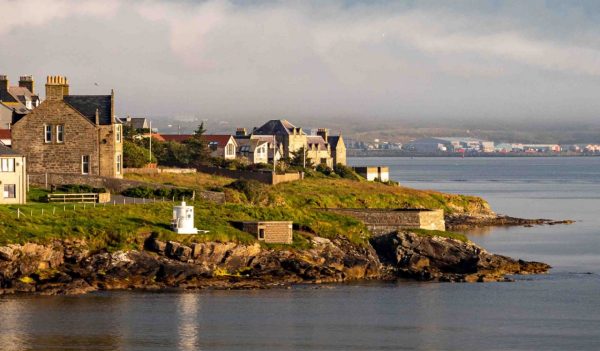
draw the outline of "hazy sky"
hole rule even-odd
[[[2,12],[0,24],[0,73],[8,74],[14,83],[20,74],[33,74],[42,90],[46,75],[67,75],[71,81],[71,93],[109,93],[111,88],[116,89],[118,114],[185,117],[232,120],[279,118],[339,118],[344,117],[416,119],[523,119],[589,121],[600,115],[600,2],[596,1],[281,1],[172,1],[0,0]]]

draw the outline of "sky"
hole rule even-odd
[[[600,2],[594,1],[254,1],[215,0],[202,1],[116,0],[0,0],[2,14],[0,24],[0,74],[7,74],[14,84],[20,75],[33,74],[41,93],[47,75],[64,75],[69,78],[72,94],[106,94],[115,89],[117,114],[124,115],[220,121],[237,121],[278,118],[376,121],[380,119],[406,121],[473,120],[594,122],[600,114]]]

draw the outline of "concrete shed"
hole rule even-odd
[[[256,235],[257,239],[266,243],[283,244],[291,244],[293,241],[293,222],[289,221],[254,221],[250,222],[242,222],[243,230],[249,233]]]

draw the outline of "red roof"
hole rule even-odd
[[[202,138],[208,143],[215,143],[220,147],[224,147],[229,141],[232,137],[231,135],[203,135]]]
[[[175,135],[163,134],[154,134],[153,137],[154,137],[158,140],[165,141],[182,142],[192,138],[193,135],[189,134],[179,134]]]
[[[9,129],[0,129],[0,139],[11,139],[11,130]]]

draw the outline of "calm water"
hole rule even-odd
[[[514,283],[468,284],[413,283],[334,285],[321,288],[299,287],[290,290],[181,293],[103,293],[73,297],[0,297],[0,350],[347,350],[600,350],[600,158],[521,159],[357,158],[350,161],[356,165],[378,164],[390,166],[393,178],[411,187],[485,196],[497,212],[518,216],[578,220],[575,225],[526,228],[495,229],[469,234],[472,239],[492,251],[517,257],[547,262],[555,267],[549,275],[521,278]]]

